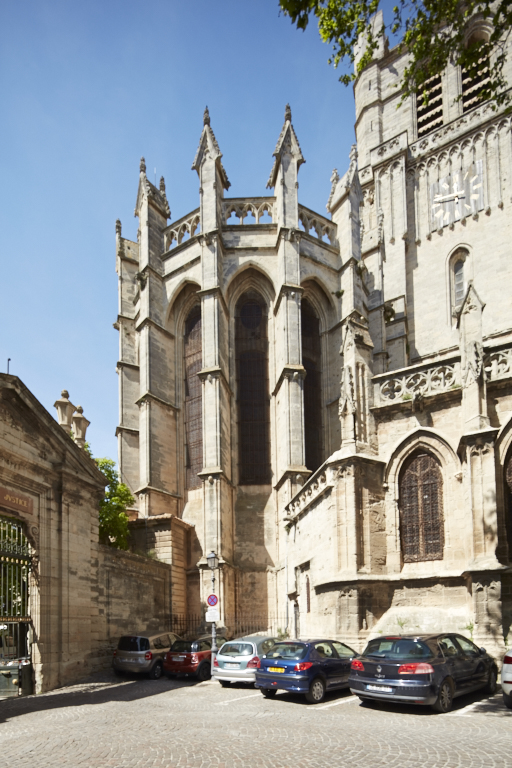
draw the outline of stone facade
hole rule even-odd
[[[199,175],[199,208],[171,224],[163,178],[158,189],[148,181],[142,160],[136,210],[140,227],[136,244],[123,238],[117,224],[117,269],[119,277],[120,385],[119,457],[122,474],[137,499],[133,526],[147,525],[165,539],[177,517],[182,521],[187,552],[180,559],[187,575],[182,612],[202,610],[209,587],[205,556],[213,548],[220,556],[220,603],[222,620],[247,611],[284,615],[291,631],[325,633],[360,646],[370,634],[382,631],[461,630],[498,652],[512,620],[510,549],[512,545],[510,453],[512,449],[512,306],[505,290],[511,271],[509,255],[512,158],[511,117],[478,102],[478,86],[462,88],[461,72],[451,65],[436,85],[430,113],[413,97],[398,107],[401,96],[396,86],[406,58],[383,43],[375,58],[355,82],[356,138],[344,177],[333,171],[327,218],[299,204],[297,174],[304,160],[287,106],[268,185],[274,195],[263,198],[227,198],[229,184],[207,111],[193,168]],[[174,554],[156,545],[161,557],[173,563]],[[188,366],[192,351],[198,356],[195,370]]]
[[[35,691],[39,693],[74,682],[95,670],[111,663],[112,652],[121,634],[147,631],[156,633],[170,629],[170,618],[172,610],[171,567],[167,564],[98,544],[98,506],[104,492],[105,479],[94,462],[69,436],[69,428],[63,430],[17,377],[0,374],[0,520],[21,524],[30,546],[31,568],[28,580],[29,646],[34,672]],[[0,621],[9,633],[11,611],[4,614],[6,594],[8,610],[12,589],[3,582]],[[7,552],[0,545],[0,560],[15,568],[16,554]]]

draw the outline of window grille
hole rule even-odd
[[[506,525],[508,548],[508,553],[509,561],[512,560],[512,454],[510,454],[507,462],[505,475],[508,492],[506,495],[508,497]]]
[[[306,576],[306,607],[307,613],[310,613],[311,609],[310,590],[310,583],[309,576]]]
[[[252,485],[267,484],[271,482],[269,433],[270,411],[270,402],[268,378],[268,358],[267,313],[266,306],[259,294],[251,291],[244,294],[238,302],[235,314],[235,346],[237,391],[239,466],[239,484]]]
[[[442,84],[441,75],[436,75],[425,82],[421,90],[418,91],[416,97],[417,128],[418,138],[420,138],[443,124]],[[425,93],[426,95],[426,103],[425,102]]]
[[[400,524],[403,562],[412,562],[442,559],[444,544],[443,485],[441,469],[437,461],[429,453],[416,454],[406,467],[400,479]]]
[[[185,447],[186,489],[191,490],[201,486],[201,481],[197,474],[203,469],[202,420],[202,385],[198,373],[202,367],[201,307],[197,305],[190,311],[185,324],[184,349],[185,388],[185,407],[184,411],[185,431]]]
[[[462,93],[463,113],[471,109],[484,100],[483,91],[488,87],[490,79],[489,61],[485,58],[479,60],[478,65],[478,71],[475,76],[471,76],[466,70],[462,69]]]
[[[306,376],[304,382],[304,412],[305,434],[305,459],[307,468],[313,472],[321,466],[323,460],[322,439],[322,412],[321,389],[321,347],[319,322],[310,303],[304,298],[301,305],[302,351],[303,365],[306,371]]]

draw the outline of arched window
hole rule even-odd
[[[413,562],[443,559],[444,544],[443,483],[441,469],[438,462],[432,455],[422,452],[414,455],[405,466],[400,479],[400,525],[402,552],[404,562]]]
[[[461,68],[462,94],[462,104],[464,113],[476,106],[491,96],[488,90],[490,79],[490,70],[488,52],[490,31],[485,23],[480,22],[470,35],[466,43],[466,48],[471,48],[481,54],[476,64],[468,70]]]
[[[508,460],[505,465],[506,493],[506,526],[508,549],[508,555],[509,561],[512,561],[512,452],[510,452]]]
[[[252,485],[267,484],[271,482],[270,452],[269,438],[270,402],[268,376],[267,308],[261,296],[253,291],[247,291],[238,301],[235,312],[235,348],[237,389],[239,480],[239,484]]]
[[[301,301],[302,355],[302,360],[306,373],[304,384],[304,411],[305,433],[305,460],[307,468],[313,472],[321,466],[323,460],[322,431],[321,365],[321,350],[319,321],[311,305],[306,298]]]
[[[466,268],[466,261],[468,254],[467,250],[460,248],[452,255],[451,260],[450,278],[451,284],[450,288],[451,296],[451,301],[452,311],[460,307],[464,299],[467,281]]]
[[[186,489],[190,490],[201,486],[201,481],[197,474],[203,469],[202,420],[202,385],[198,373],[202,367],[201,306],[197,305],[190,312],[185,323],[184,346],[185,396],[184,418],[185,430],[185,447]]]

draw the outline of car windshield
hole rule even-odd
[[[301,643],[295,643],[288,642],[284,643],[278,643],[266,653],[266,658],[271,659],[275,659],[280,658],[284,659],[297,660],[304,658],[307,653],[308,647]]]
[[[432,656],[432,652],[426,643],[418,639],[400,638],[375,638],[369,642],[362,655],[368,657],[373,657],[385,659],[396,660],[413,659],[424,658]]]
[[[123,651],[131,652],[148,651],[150,646],[147,638],[135,636],[124,636],[120,638],[118,645],[118,650]]]
[[[192,648],[192,641],[181,640],[177,640],[172,644],[171,651],[186,652],[191,652]]]
[[[228,642],[223,645],[220,651],[221,655],[234,656],[252,656],[254,652],[252,644],[248,643],[234,642]]]

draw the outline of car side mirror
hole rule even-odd
[[[480,650],[479,651],[481,655],[485,655],[486,653],[486,649],[482,647],[478,649]]]

